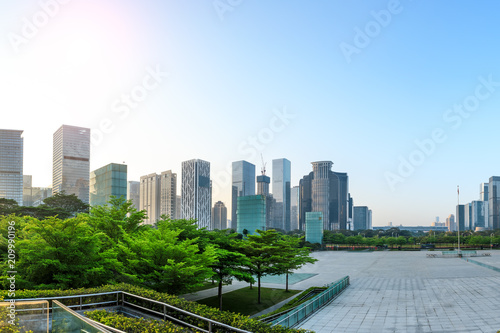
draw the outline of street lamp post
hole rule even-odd
[[[457,218],[458,242],[458,256],[461,257],[460,246],[460,231],[459,218],[458,214],[460,210],[459,205],[459,187],[457,184]]]
[[[492,238],[494,234],[492,232],[490,235],[490,247],[491,251],[493,247],[492,241]]]

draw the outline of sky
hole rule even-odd
[[[292,162],[292,186],[312,170],[311,161],[332,160],[334,172],[348,172],[350,192],[355,204],[373,209],[373,225],[429,225],[439,215],[441,222],[456,209],[458,184],[461,204],[479,199],[479,186],[491,176],[500,175],[500,155],[498,151],[500,111],[499,2],[401,0],[397,1],[271,1],[221,0],[195,1],[147,0],[25,0],[0,3],[0,128],[24,130],[24,174],[33,175],[33,186],[52,186],[52,134],[63,124],[92,128],[91,171],[110,163],[127,163],[129,180],[138,180],[144,174],[173,170],[181,180],[181,161],[197,158],[210,161],[214,203],[220,199],[230,208],[231,161],[246,160],[261,168],[261,153],[272,178],[272,159],[287,158]]]

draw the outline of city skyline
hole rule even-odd
[[[491,1],[482,6],[462,1],[453,2],[454,15],[450,15],[451,2],[377,1],[354,3],[340,1],[300,2],[242,2],[221,13],[209,2],[201,4],[151,0],[140,3],[128,0],[103,2],[95,1],[57,3],[57,7],[42,6],[46,1],[0,4],[0,54],[2,129],[24,130],[24,175],[33,175],[33,187],[52,187],[52,135],[62,123],[92,129],[90,170],[112,163],[127,163],[129,179],[135,181],[152,170],[169,170],[180,175],[182,162],[196,157],[210,162],[213,185],[213,203],[220,200],[230,209],[231,193],[231,162],[245,160],[261,169],[261,152],[271,175],[271,160],[284,157],[292,162],[291,187],[298,185],[299,179],[310,172],[311,161],[332,160],[334,172],[349,173],[349,190],[356,206],[367,206],[374,211],[373,225],[426,225],[436,216],[456,214],[456,185],[460,185],[460,204],[479,200],[478,185],[500,173],[500,157],[493,154],[500,99],[496,33],[500,28],[494,15],[500,4]],[[167,144],[166,154],[160,153],[160,144]]]

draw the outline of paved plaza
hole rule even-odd
[[[351,285],[337,299],[302,323],[299,328],[311,329],[318,333],[337,332],[497,332],[500,328],[500,251],[491,251],[491,257],[473,257],[469,263],[466,259],[452,258],[426,258],[426,251],[416,252],[383,251],[379,252],[316,252],[313,256],[320,260],[315,265],[308,265],[297,272],[318,274],[291,286],[295,289],[304,289],[309,286],[326,284],[347,275],[351,276]],[[471,261],[486,263],[490,268],[477,265]]]

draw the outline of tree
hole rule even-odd
[[[59,192],[52,196],[43,200],[45,206],[53,208],[60,208],[66,211],[72,215],[75,215],[79,213],[87,213],[89,210],[89,205],[80,200],[75,194],[66,195],[64,191]]]
[[[11,214],[16,213],[19,207],[18,202],[12,199],[0,198],[0,215],[4,215],[5,216]]]
[[[283,236],[279,243],[281,255],[280,258],[281,260],[277,264],[278,269],[284,274],[286,274],[286,291],[288,291],[288,280],[289,274],[293,274],[293,271],[299,268],[308,263],[313,263],[318,260],[310,257],[310,249],[306,247],[299,247],[301,240],[300,238],[293,237],[287,236]]]
[[[245,239],[238,243],[239,251],[244,254],[249,258],[251,263],[249,267],[253,273],[257,276],[258,286],[258,304],[261,304],[261,278],[266,275],[275,275],[280,273],[279,267],[276,264],[280,262],[280,255],[282,255],[280,244],[280,235],[277,231],[273,230],[264,231],[260,230],[256,230],[258,234],[256,235],[247,235]]]

